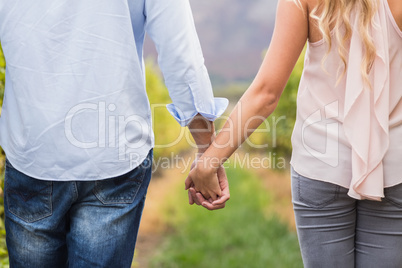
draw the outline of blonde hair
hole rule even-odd
[[[312,11],[310,15],[313,19],[317,20],[319,28],[323,36],[324,40],[328,45],[328,51],[323,60],[324,63],[328,54],[332,47],[334,41],[331,37],[331,28],[335,29],[334,32],[335,41],[338,45],[338,52],[344,66],[343,72],[338,81],[345,75],[347,68],[348,45],[352,35],[351,16],[353,12],[356,12],[358,21],[358,31],[364,47],[364,54],[361,66],[361,73],[364,81],[370,85],[369,78],[369,74],[376,56],[376,48],[370,33],[374,16],[378,8],[379,2],[378,0],[318,0],[318,6]],[[292,0],[299,6],[300,6],[300,0]],[[341,33],[342,25],[345,32]]]

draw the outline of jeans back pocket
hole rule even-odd
[[[297,192],[295,193],[300,201],[311,207],[316,208],[322,208],[332,203],[338,198],[340,190],[340,186],[328,182],[316,180],[305,177],[293,171],[292,174],[293,183],[295,183],[297,187]]]
[[[153,167],[150,166],[151,161],[148,156],[141,165],[137,167],[133,170],[123,175],[114,178],[95,181],[94,192],[99,201],[106,205],[119,204],[128,204],[133,203],[137,194],[140,189],[144,179],[144,177],[148,170]]]
[[[37,221],[52,215],[52,182],[32,178],[20,172],[9,164],[6,166],[5,181],[5,201],[6,208],[10,213],[23,220],[30,223]]]

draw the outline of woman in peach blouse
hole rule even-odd
[[[261,123],[273,112],[294,66],[307,41],[304,71],[299,87],[297,103],[297,117],[292,138],[292,195],[301,250],[305,267],[402,267],[402,35],[402,0],[279,0],[276,25],[272,41],[263,63],[254,81],[236,106],[225,126],[188,176],[186,186],[189,190],[190,202],[200,204],[209,209],[223,208],[220,196],[228,197],[228,188],[222,179],[218,182],[220,166]],[[245,133],[240,138],[233,133]]]

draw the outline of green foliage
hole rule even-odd
[[[231,199],[224,210],[211,212],[197,206],[182,206],[176,204],[185,204],[187,197],[185,191],[176,191],[166,202],[166,221],[170,224],[172,232],[153,258],[151,267],[173,268],[178,267],[218,267],[222,268],[251,267],[303,267],[296,234],[290,230],[273,215],[265,216],[264,209],[273,201],[262,188],[261,181],[251,175],[244,169],[227,169],[231,185]]]
[[[4,93],[5,77],[5,61],[1,47],[0,48],[0,114],[1,112],[1,108],[3,100]]]
[[[259,130],[264,130],[266,131],[252,134],[249,139],[252,144],[263,144],[268,145],[268,149],[264,148],[263,150],[268,150],[284,157],[290,157],[292,148],[291,143],[291,137],[296,118],[296,107],[297,93],[304,66],[304,56],[305,52],[304,50],[301,56],[300,56],[284,90],[277,107],[270,117],[266,120],[264,124],[260,126]],[[251,146],[245,145],[246,149],[251,150]]]
[[[4,177],[5,156],[3,151],[0,146],[0,267],[8,267],[8,255],[5,238],[4,214],[3,195]],[[3,101],[4,92],[5,78],[5,61],[1,47],[0,48],[0,115],[1,113],[1,109]]]
[[[4,94],[5,76],[5,61],[3,53],[1,46],[0,47],[0,114],[1,116],[1,111],[3,100]],[[4,153],[1,147],[0,148],[0,174],[2,173],[3,167],[2,162],[4,159]]]
[[[171,152],[177,153],[190,148],[190,143],[189,132],[186,128],[182,128],[170,114],[166,109],[166,105],[172,102],[160,74],[155,65],[151,61],[147,61],[146,68],[146,78],[147,92],[151,106],[152,114],[153,127],[155,135],[155,143],[154,156],[156,160],[159,157],[164,157],[169,156]]]
[[[3,53],[1,46],[0,47],[0,114],[1,116],[1,111],[3,100],[4,94],[5,76],[5,61]],[[4,157],[5,159],[4,153],[1,147],[0,148],[0,174],[2,174],[4,165]]]
[[[4,169],[0,174],[0,187],[1,185],[0,191],[1,196],[0,199],[0,267],[5,268],[3,267],[8,267],[9,260],[8,259],[8,251],[7,251],[5,235],[6,235],[4,221],[4,205],[3,192],[1,189],[4,189]]]

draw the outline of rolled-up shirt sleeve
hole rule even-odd
[[[199,40],[196,31],[189,2],[188,0],[145,0],[146,31],[154,42],[158,53],[158,62],[161,69],[171,98],[173,103],[166,106],[168,110],[181,126],[185,126],[189,124],[196,114],[200,114],[210,121],[212,121],[221,116],[226,109],[228,104],[228,100],[224,98],[214,98],[210,79],[206,68],[204,64],[204,60]]]

